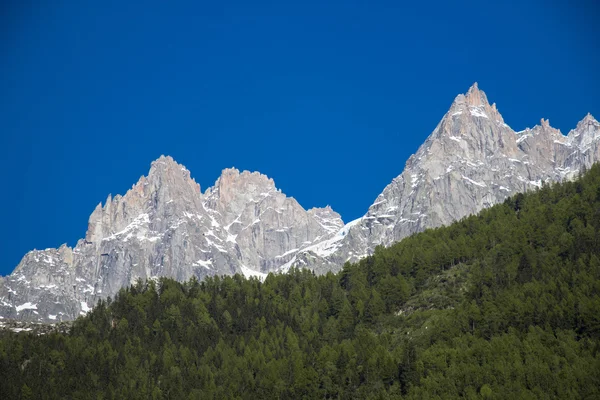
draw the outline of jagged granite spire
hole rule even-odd
[[[363,217],[346,225],[338,235],[295,255],[295,259],[284,266],[283,271],[292,266],[309,266],[320,272],[339,269],[345,261],[355,261],[373,252],[376,245],[389,245],[411,234],[433,227],[444,225],[502,201],[512,194],[541,187],[543,181],[549,182],[572,178],[584,166],[588,167],[600,159],[600,130],[598,122],[588,114],[568,136],[564,136],[543,118],[539,126],[516,134],[504,121],[495,104],[490,105],[487,96],[475,83],[466,94],[458,95],[436,128],[414,155],[408,159],[404,171],[389,184],[377,198]]]
[[[340,216],[329,208],[305,210],[292,198],[288,198],[276,188],[273,180],[259,173],[226,169],[211,188],[203,194],[187,169],[169,157],[162,156],[152,163],[148,175],[143,177],[124,195],[109,196],[104,204],[99,204],[90,216],[86,236],[72,249],[64,245],[57,249],[28,252],[11,275],[0,284],[0,316],[25,320],[44,321],[68,320],[88,311],[98,299],[116,295],[119,289],[134,282],[139,278],[148,279],[159,276],[166,276],[181,280],[197,277],[237,273],[262,276],[281,267],[300,249],[330,236],[343,226]]]

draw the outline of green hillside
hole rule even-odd
[[[340,273],[317,276],[308,271],[293,270],[288,275],[269,275],[265,282],[236,276],[181,283],[168,279],[139,283],[122,291],[113,301],[100,302],[87,316],[76,321],[69,335],[54,333],[41,336],[3,332],[0,338],[0,399],[37,398],[110,399],[282,398],[431,399],[445,398],[550,399],[600,398],[600,166],[595,166],[575,182],[546,185],[534,193],[520,194],[494,207],[446,227],[419,233],[389,248],[377,248],[374,255],[355,264],[347,264]]]

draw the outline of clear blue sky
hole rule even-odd
[[[465,92],[475,80],[499,108],[507,123],[517,130],[537,124],[542,116],[565,133],[589,112],[600,118],[600,33],[598,8],[593,1],[412,1],[264,2],[192,1],[96,2],[4,0],[0,6],[0,105],[1,191],[0,274],[10,273],[27,250],[73,244],[85,234],[89,213],[110,194],[124,194],[148,169],[151,161],[165,153],[188,167],[203,189],[213,184],[223,168],[234,166],[267,174],[286,195],[295,197],[306,208],[330,204],[346,222],[362,215],[382,189],[402,171],[406,160],[430,134],[457,94]]]

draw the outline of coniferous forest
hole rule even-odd
[[[238,275],[181,283],[168,279],[138,283],[121,291],[115,299],[100,302],[88,315],[75,321],[69,334],[52,333],[40,336],[5,331],[0,334],[0,399],[222,399],[294,398],[337,399],[444,399],[448,398],[497,399],[600,399],[600,166],[595,166],[576,181],[544,186],[535,192],[519,194],[498,205],[445,227],[416,234],[388,248],[378,247],[373,255],[355,264],[346,264],[340,273],[317,276],[307,270],[292,270],[289,274],[269,275],[264,282]]]

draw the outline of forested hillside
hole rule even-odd
[[[534,193],[520,194],[494,207],[446,227],[416,234],[389,248],[377,248],[375,254],[353,265],[347,264],[340,273],[317,276],[306,270],[268,276],[264,282],[236,276],[181,283],[168,279],[139,283],[121,291],[113,301],[100,302],[85,318],[77,319],[69,335],[55,333],[41,336],[3,332],[0,341],[0,398],[146,399],[217,398],[368,398],[377,399],[492,398],[503,399],[600,398],[600,167],[596,166],[576,181],[544,186]]]

